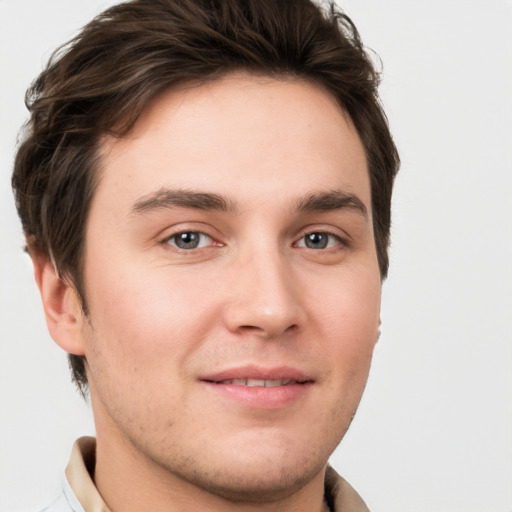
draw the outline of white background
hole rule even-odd
[[[358,489],[374,512],[512,512],[512,0],[347,1],[342,5],[358,26],[366,44],[377,51],[384,63],[383,98],[403,162],[395,191],[391,273],[384,287],[382,337],[377,348],[369,384],[356,420],[331,462]],[[110,3],[103,0],[0,0],[0,391],[0,511],[19,512],[34,510],[55,492],[74,438],[93,431],[90,411],[71,385],[66,359],[47,334],[28,257],[21,252],[23,242],[9,184],[16,133],[26,116],[23,94],[54,48]]]

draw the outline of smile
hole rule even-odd
[[[201,376],[200,379],[215,399],[227,404],[233,404],[237,407],[264,410],[276,410],[291,406],[309,396],[315,384],[315,378],[293,367],[283,366],[271,368],[263,368],[257,365],[246,365],[241,367],[226,369],[217,373]]]

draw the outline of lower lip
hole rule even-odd
[[[259,409],[279,409],[290,405],[298,401],[311,389],[312,383],[308,382],[300,384],[291,384],[280,386],[267,387],[261,386],[247,386],[232,384],[226,384],[203,381],[211,391],[248,407]]]

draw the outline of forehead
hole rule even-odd
[[[287,201],[316,190],[342,189],[359,195],[370,212],[370,189],[364,148],[348,116],[341,109],[333,96],[319,86],[300,80],[281,80],[245,74],[232,74],[207,84],[174,88],[164,92],[150,103],[129,135],[123,138],[105,137],[101,149],[101,173],[98,194],[108,195],[110,203],[126,209],[138,197],[162,187],[201,190],[235,197],[238,202],[249,204],[257,198],[272,197]]]

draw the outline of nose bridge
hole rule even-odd
[[[286,258],[279,249],[278,244],[274,243],[260,244],[258,248],[252,247],[241,250],[233,269],[232,289],[229,302],[226,306],[225,317],[229,329],[233,331],[252,331],[263,337],[275,337],[302,324],[304,314],[301,306],[300,299],[293,277],[293,272]]]

